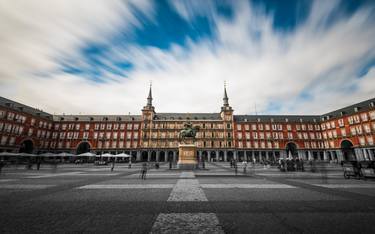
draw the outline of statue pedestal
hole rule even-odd
[[[196,168],[198,163],[197,160],[197,148],[195,144],[179,144],[179,159],[177,164],[179,169],[188,170],[192,170]]]

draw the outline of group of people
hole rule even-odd
[[[289,158],[287,159],[279,159],[279,163],[278,167],[280,170],[281,171],[305,171],[304,164],[303,160],[298,158],[294,159],[295,158],[289,159]]]

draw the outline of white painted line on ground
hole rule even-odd
[[[171,214],[160,213],[156,219],[153,225],[150,234],[162,233],[171,234],[198,233],[205,233],[209,234],[213,233],[224,234],[223,230],[219,223],[218,217],[213,213],[169,213]]]
[[[174,184],[94,184],[92,185],[87,185],[77,188],[80,189],[169,189],[174,187]]]
[[[227,189],[232,188],[251,189],[284,189],[297,188],[294,186],[283,184],[202,184],[199,186],[203,188],[214,189]]]
[[[67,173],[53,173],[43,174],[39,174],[32,176],[25,177],[28,178],[32,179],[43,178],[54,177],[63,176],[67,176],[76,175],[82,172],[69,172]]]
[[[0,189],[44,189],[49,187],[53,187],[55,185],[51,185],[33,184],[1,184],[0,187]]]
[[[343,176],[343,174],[341,173],[329,173],[325,174],[315,173],[305,173],[301,174],[287,173],[256,173],[256,175],[265,176],[278,176],[276,177],[285,176],[302,177],[307,177],[305,176],[312,177],[321,177],[325,176],[326,177],[330,177]]]
[[[15,181],[18,179],[0,179],[0,182],[8,182]]]
[[[375,188],[375,184],[313,184],[313,185],[322,187],[331,188]]]
[[[113,176],[121,174],[119,173],[80,173],[78,174],[73,175],[75,176]]]
[[[171,177],[171,178],[175,177],[179,177],[180,175],[180,173],[174,173],[170,174],[162,173],[147,173],[147,177]],[[127,177],[133,178],[140,177],[140,175],[138,174],[134,174],[126,176]]]

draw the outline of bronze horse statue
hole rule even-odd
[[[183,142],[186,138],[190,138],[193,139],[194,142],[196,134],[199,130],[199,128],[198,126],[194,126],[194,128],[190,122],[184,124],[184,129],[182,129],[179,133],[179,137]]]

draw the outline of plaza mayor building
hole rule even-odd
[[[208,161],[227,161],[231,159],[258,161],[276,161],[280,158],[293,157],[298,157],[304,160],[338,161],[347,160],[375,160],[375,98],[358,103],[321,115],[235,115],[228,98],[226,88],[224,87],[223,103],[216,113],[158,113],[152,102],[152,91],[150,86],[146,104],[141,111],[140,115],[53,115],[8,99],[0,97],[0,152],[21,152],[38,154],[46,152],[58,153],[63,152],[78,154],[89,152],[99,155],[103,153],[117,154],[124,152],[131,155],[133,161],[159,161],[178,160],[179,132],[183,129],[185,122],[199,127],[195,141],[198,157]]]

